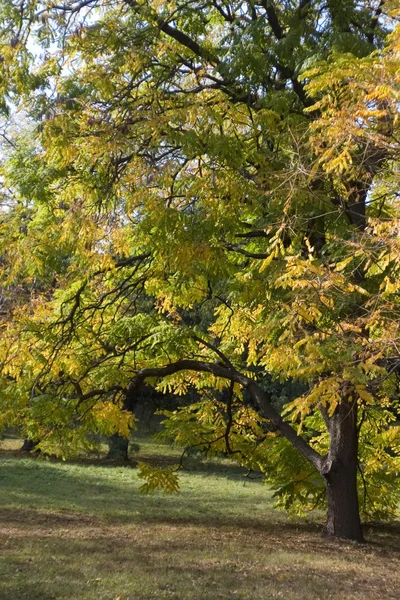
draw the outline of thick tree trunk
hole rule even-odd
[[[328,536],[351,539],[352,540],[362,542],[363,538],[362,530],[360,521],[355,469],[350,465],[345,466],[337,463],[325,477],[328,511],[327,515],[326,532]]]
[[[332,417],[326,417],[331,439],[328,458],[321,472],[325,480],[328,508],[326,532],[329,536],[345,538],[360,542],[364,540],[361,526],[357,488],[358,441],[357,418],[357,403],[345,396]]]

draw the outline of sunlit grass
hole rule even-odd
[[[224,460],[209,462],[194,458],[189,459],[190,471],[183,473],[181,493],[167,497],[159,492],[144,497],[138,490],[141,483],[134,468],[108,465],[101,462],[84,464],[55,462],[20,456],[4,450],[0,454],[0,599],[9,600],[24,598],[30,600],[68,599],[85,600],[143,600],[152,599],[207,600],[236,598],[254,600],[282,598],[289,599],[353,599],[398,598],[400,545],[394,529],[371,529],[366,533],[374,543],[362,547],[327,541],[321,538],[318,518],[308,522],[290,519],[271,507],[270,492],[260,480],[250,480],[243,476],[245,472]],[[144,439],[140,439],[140,458],[171,464],[179,459],[179,450]],[[0,447],[14,446],[12,440]]]

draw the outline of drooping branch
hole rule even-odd
[[[248,391],[257,405],[261,416],[268,419],[285,438],[320,472],[323,468],[326,458],[314,450],[303,438],[298,435],[293,427],[285,421],[269,400],[265,393],[255,380],[253,380],[238,371],[233,367],[228,367],[217,363],[188,359],[184,359],[161,367],[153,367],[141,369],[132,380],[127,389],[127,393],[132,394],[143,385],[146,379],[151,378],[162,378],[183,371],[205,372],[241,385]]]
[[[157,16],[157,23],[161,31],[171,37],[190,50],[196,55],[210,62],[218,65],[220,61],[215,55],[205,48],[201,46],[198,43],[183,32],[171,26],[167,23],[161,18]]]
[[[212,0],[212,4],[214,7],[227,22],[232,23],[235,21],[235,17],[232,13],[229,5],[225,6],[220,6],[216,0]]]
[[[120,258],[114,258],[115,266],[118,268],[126,267],[143,262],[151,256],[150,253],[144,253],[140,255],[133,255],[128,257]]]

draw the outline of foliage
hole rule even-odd
[[[341,1],[172,3],[92,0],[62,5],[30,1],[18,12],[18,2],[8,0],[3,8],[2,63],[3,111],[11,102],[23,104],[39,125],[31,149],[19,141],[3,174],[13,207],[2,213],[4,286],[35,281],[34,291],[1,327],[5,423],[16,420],[47,449],[77,449],[92,430],[126,435],[131,421],[123,409],[125,395],[143,368],[155,387],[183,395],[194,386],[203,397],[197,404],[171,415],[166,429],[182,443],[228,453],[245,465],[265,471],[284,507],[321,505],[324,466],[338,458],[331,427],[346,402],[359,417],[359,489],[366,517],[391,517],[398,498],[399,442],[397,390],[399,314],[398,172],[399,30],[396,3]],[[280,417],[251,404],[237,384],[249,389],[266,375],[282,382],[294,380],[307,388],[286,406],[284,440]],[[33,33],[44,52],[34,61],[26,40]],[[165,371],[164,366],[178,364],[186,359],[192,368]],[[144,467],[149,484],[162,477]],[[309,449],[292,435],[294,429]]]
[[[163,469],[152,467],[145,463],[137,463],[140,470],[139,477],[147,481],[140,487],[140,491],[147,493],[157,490],[161,490],[167,493],[177,492],[179,488],[178,483],[178,477],[176,473],[176,469],[173,467],[163,468]]]

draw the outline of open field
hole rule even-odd
[[[290,519],[272,508],[269,490],[258,480],[243,479],[243,471],[222,460],[212,463],[191,459],[192,471],[182,474],[182,492],[169,497],[157,492],[146,497],[137,492],[141,483],[134,468],[109,466],[103,463],[66,463],[23,457],[12,451],[12,444],[3,441],[0,448],[0,600],[145,600],[149,599],[204,600],[232,599],[263,600],[280,598],[302,600],[324,599],[347,600],[398,599],[400,587],[400,527],[367,527],[368,544],[361,546],[323,540],[318,516],[309,522]],[[179,451],[141,439],[141,459],[157,457],[166,462],[175,462]]]

